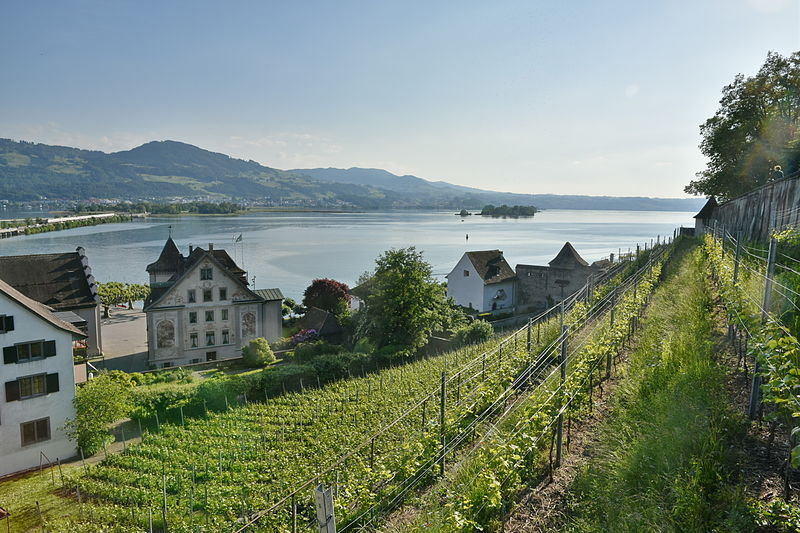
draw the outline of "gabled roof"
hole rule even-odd
[[[29,298],[59,310],[98,305],[83,263],[84,256],[77,252],[11,256],[0,256],[0,275],[4,281]]]
[[[52,325],[60,329],[79,337],[85,338],[87,336],[76,327],[58,318],[50,307],[44,305],[26,296],[1,279],[0,281],[0,293],[13,300]]]
[[[588,266],[588,264],[578,253],[571,244],[570,242],[566,242],[555,258],[548,263],[552,267],[555,265],[576,263],[582,266]]]
[[[701,209],[693,218],[706,219],[710,218],[714,211],[718,206],[716,199],[712,195]]]
[[[282,300],[285,298],[279,288],[272,288],[270,289],[259,289],[253,290],[254,293],[262,298],[266,301]]]
[[[184,259],[173,239],[169,236],[157,260],[146,267],[147,273],[156,272],[180,272],[183,266]]]
[[[465,252],[467,256],[484,282],[484,284],[489,284],[498,283],[512,279],[516,277],[515,273],[505,259],[501,250],[496,250],[474,251]]]
[[[298,320],[298,324],[301,329],[314,329],[320,335],[331,335],[341,332],[342,329],[338,320],[335,316],[327,311],[314,307],[310,307],[303,317]]]
[[[263,298],[248,288],[245,273],[244,271],[237,267],[233,261],[224,250],[214,250],[208,251],[196,247],[185,261],[185,266],[182,272],[173,276],[170,280],[171,284],[165,287],[158,287],[151,289],[150,295],[144,303],[144,311],[159,303],[182,279],[188,275],[205,259],[210,260],[219,270],[227,275],[239,285],[244,290],[252,296],[252,300],[258,301],[262,301]],[[231,270],[222,263],[218,257],[231,263],[235,268]]]

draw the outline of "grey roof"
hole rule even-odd
[[[252,290],[255,294],[267,301],[282,300],[285,298],[279,288],[271,288],[269,289],[260,289]]]
[[[503,256],[502,250],[496,250],[474,251],[465,252],[483,281],[484,279],[484,284],[493,284],[513,279],[516,277],[515,273]]]
[[[87,326],[87,320],[82,317],[71,311],[59,311],[54,313],[54,315],[61,320],[77,327]]]
[[[26,296],[1,279],[0,282],[0,294],[4,294],[9,298],[15,301],[52,325],[58,328],[71,333],[76,336],[85,338],[87,336],[74,326],[57,317],[50,307],[44,305]]]
[[[565,264],[576,263],[582,266],[588,266],[588,262],[582,258],[571,244],[570,242],[566,242],[554,259],[549,262],[550,267],[557,267],[561,264]]]
[[[27,297],[58,310],[66,310],[97,305],[96,299],[88,278],[81,254],[77,252],[10,256],[0,256],[0,278]]]
[[[713,212],[718,206],[716,199],[712,195],[707,201],[701,209],[693,218],[706,219],[710,218]]]
[[[183,266],[184,259],[173,239],[169,236],[157,260],[146,267],[146,272],[179,272]]]

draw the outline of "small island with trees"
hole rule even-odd
[[[513,218],[526,217],[533,217],[539,210],[533,206],[509,206],[504,204],[500,206],[489,205],[487,205],[481,210],[480,215],[484,216],[501,217],[505,218],[509,217]]]

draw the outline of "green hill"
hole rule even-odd
[[[189,144],[173,141],[153,141],[127,151],[109,153],[5,139],[0,139],[0,200],[28,201],[46,198],[85,201],[91,199],[121,199],[157,201],[177,197],[208,197],[279,201],[296,205],[371,209],[412,208],[480,209],[487,204],[523,205],[544,208],[636,209],[689,210],[699,209],[701,200],[688,200],[516,194],[490,191],[431,181],[413,176],[397,176],[381,169],[316,169],[284,171],[202,149]]]

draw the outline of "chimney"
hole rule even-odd
[[[209,243],[208,246],[208,251],[213,251],[214,247],[213,243]]]
[[[192,244],[190,244],[189,247],[189,254],[191,255],[193,251],[194,248]]]

